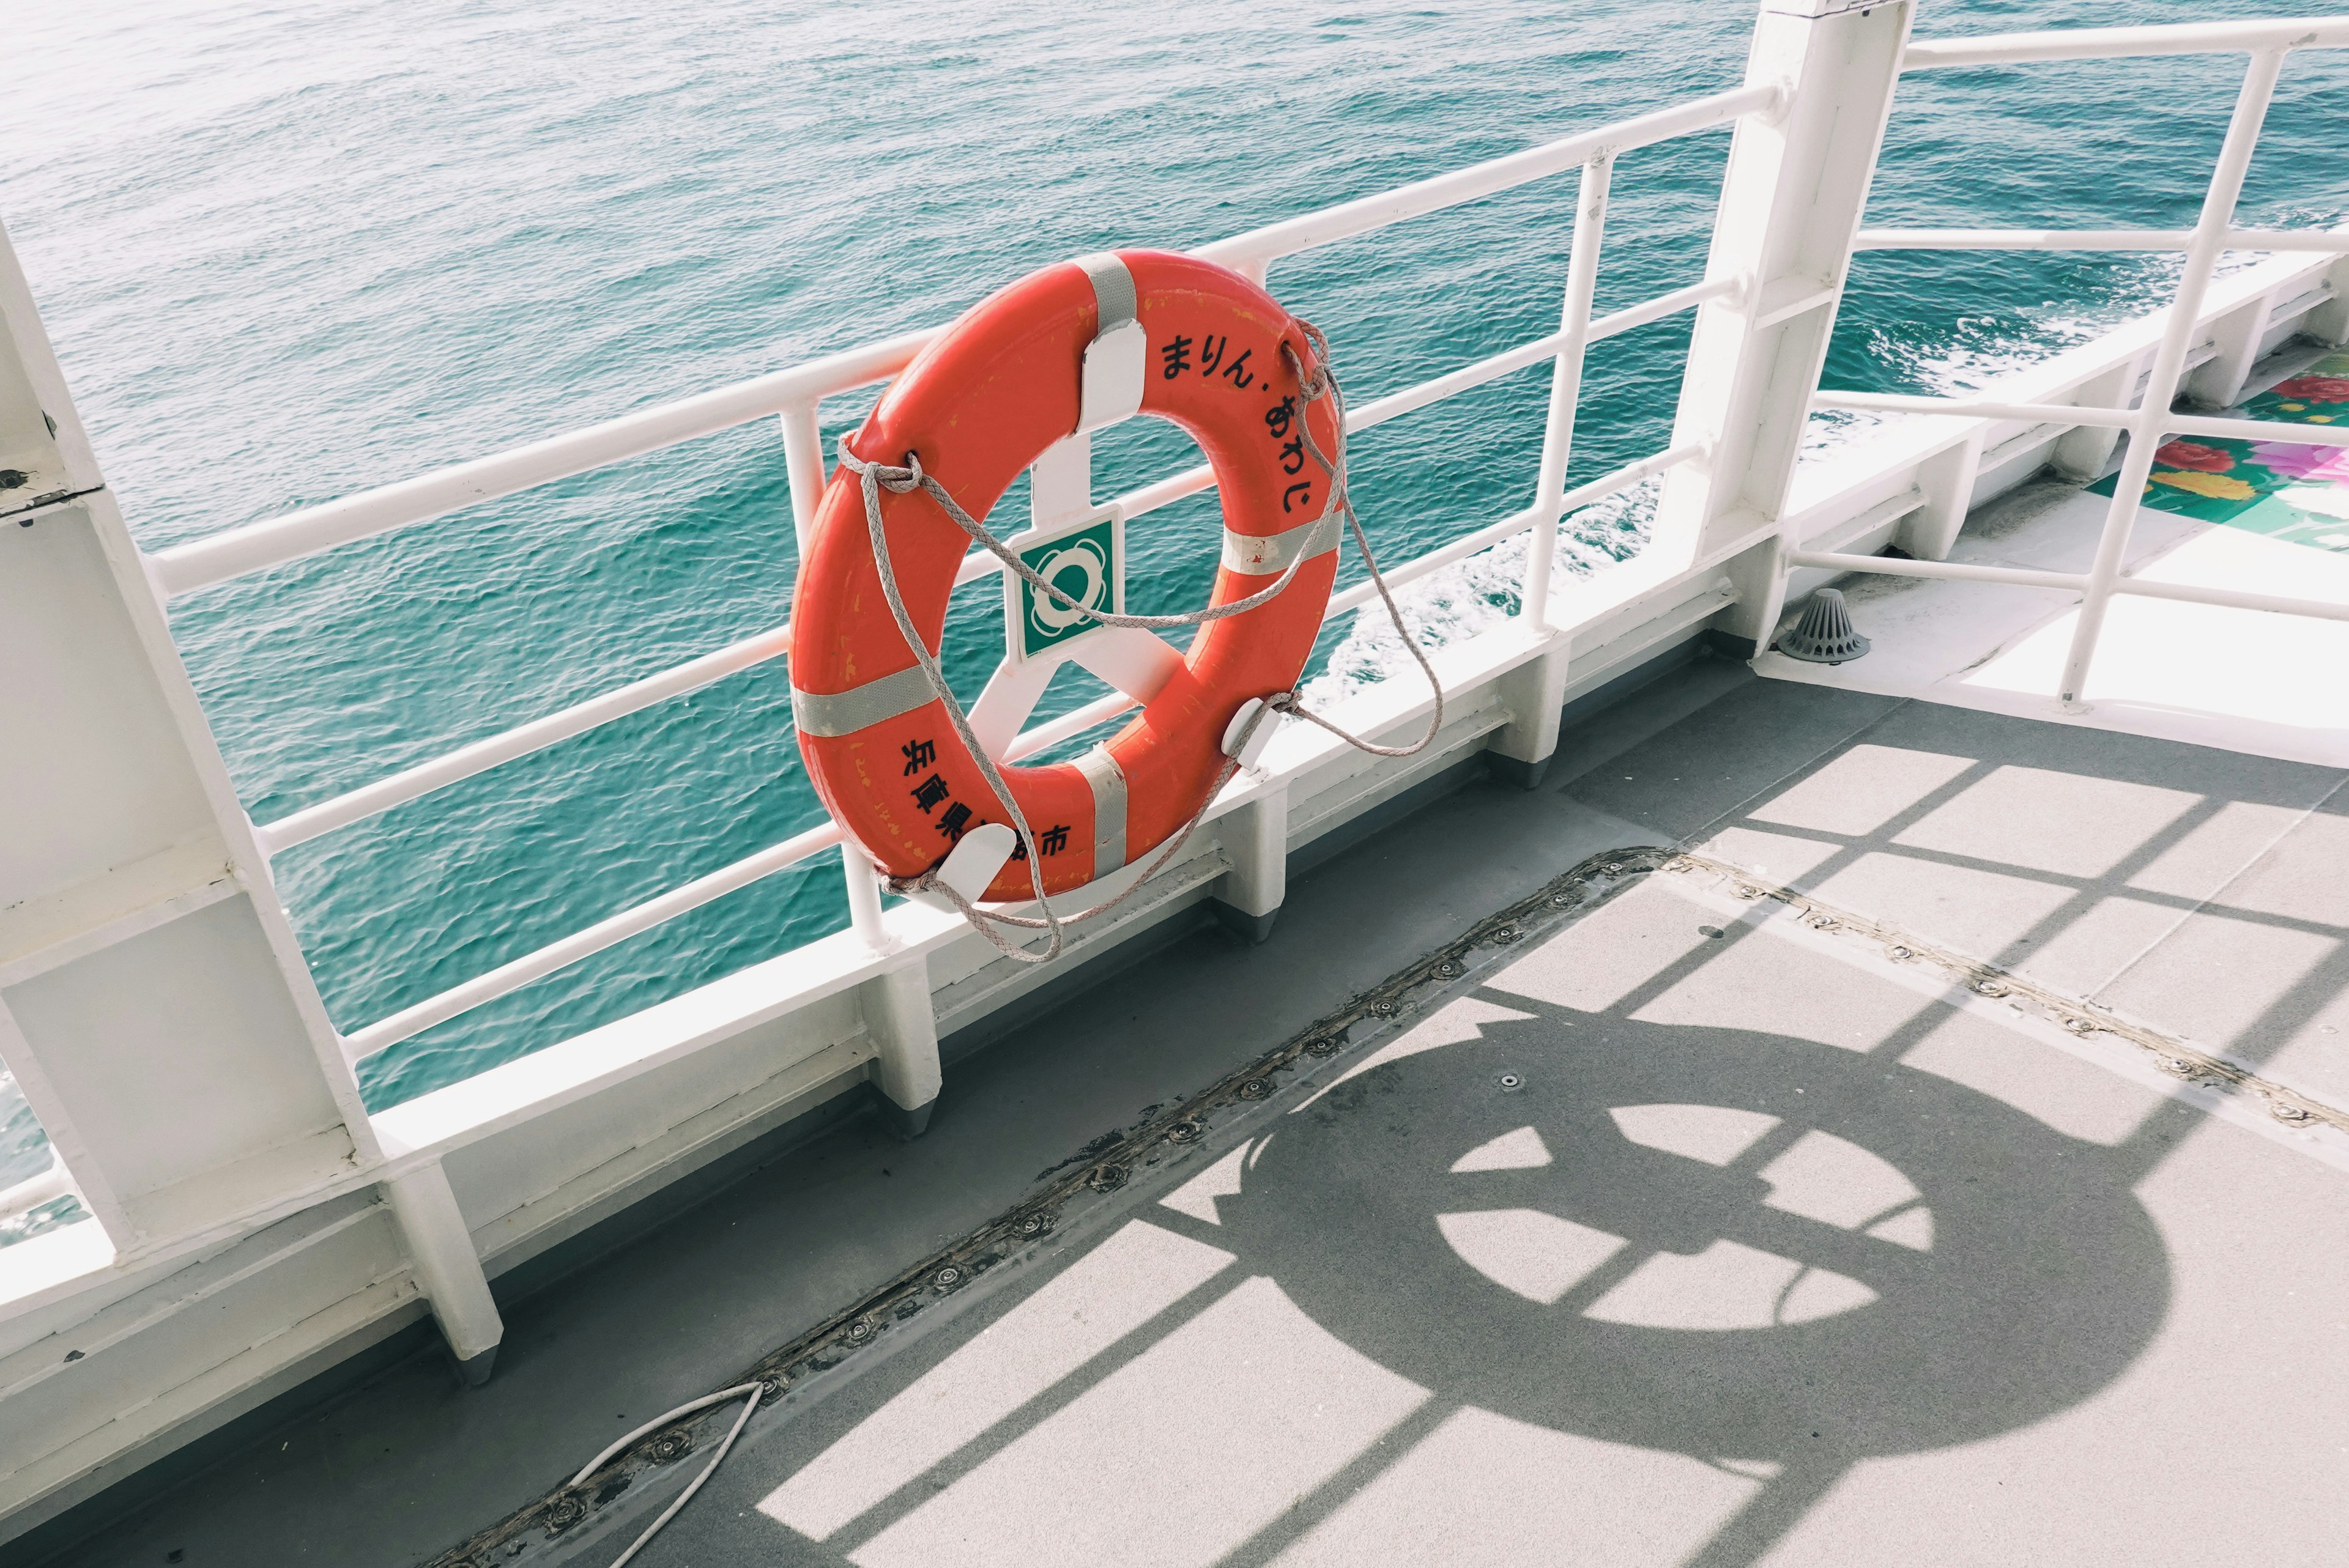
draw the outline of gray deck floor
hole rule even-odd
[[[1443,996],[1066,1226],[1048,1248],[762,1415],[716,1479],[640,1563],[1010,1564],[2338,1563],[2349,1456],[2349,1183],[2332,1133],[2294,1131],[2165,1078],[2128,1049],[2083,1041],[1705,873],[1659,872],[1565,927],[1473,969]],[[1560,772],[1530,795],[1473,784],[1298,881],[1273,942],[1250,951],[1198,933],[952,1069],[933,1131],[911,1146],[843,1127],[514,1311],[497,1380],[468,1397],[423,1362],[286,1429],[70,1554],[70,1563],[407,1564],[429,1558],[554,1485],[611,1436],[723,1377],[994,1213],[1093,1137],[1236,1068],[1340,1003],[1601,849],[1676,842],[2178,1035],[2337,1106],[2349,1100],[2349,791],[2337,770],[1754,677],[1711,661],[1680,669],[1569,736]],[[585,1531],[512,1561],[604,1563],[697,1465],[686,1462]]]

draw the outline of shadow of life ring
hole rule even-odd
[[[1484,1023],[1481,1041],[1435,1047],[1373,1068],[1278,1122],[1247,1165],[1239,1195],[1218,1200],[1229,1244],[1334,1336],[1396,1373],[1465,1402],[1564,1431],[1697,1456],[1817,1466],[1981,1439],[2069,1408],[2116,1378],[2151,1338],[2168,1306],[2169,1269],[2162,1237],[2132,1190],[2142,1171],[2105,1147],[2064,1135],[2013,1106],[1940,1076],[1798,1038],[1575,1014],[1570,1031],[1544,1019]]]

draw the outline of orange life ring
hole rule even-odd
[[[1135,411],[1172,420],[1193,437],[1213,466],[1226,531],[1211,603],[1221,605],[1261,592],[1304,552],[1289,588],[1257,607],[1200,626],[1185,656],[1126,727],[1077,762],[1000,769],[1037,837],[1045,892],[1066,892],[1137,861],[1192,820],[1222,768],[1224,731],[1242,705],[1293,686],[1318,636],[1337,568],[1338,519],[1324,516],[1330,476],[1306,457],[1304,420],[1322,452],[1339,450],[1334,399],[1306,397],[1298,371],[1318,362],[1306,329],[1257,284],[1224,267],[1181,254],[1140,250],[1054,264],[1009,286],[972,308],[906,367],[846,446],[863,462],[901,465],[910,451],[972,517],[983,519],[1016,477],[1079,427],[1088,346],[1134,319],[1146,337]],[[934,694],[885,602],[857,475],[842,465],[823,497],[793,594],[791,668],[799,744],[818,796],[854,840],[890,875],[911,878],[937,863],[968,830],[1005,814]],[[931,650],[938,649],[955,574],[971,541],[930,495],[883,493],[883,525],[905,605]],[[989,902],[1032,896],[1024,847],[986,889]]]

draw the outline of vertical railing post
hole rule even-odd
[[[803,559],[828,478],[822,445],[819,403],[812,400],[789,407],[778,417],[784,446],[798,556]],[[852,929],[868,945],[879,951],[889,944],[874,865],[857,844],[844,841],[841,848],[843,880]]]
[[[1502,677],[1500,691],[1512,720],[1487,741],[1486,767],[1494,777],[1528,789],[1539,785],[1556,748],[1569,659],[1568,644],[1549,626],[1548,611],[1567,470],[1569,464],[1611,178],[1612,152],[1602,152],[1583,165],[1561,314],[1561,341],[1553,366],[1519,620],[1524,634],[1541,647],[1537,655]]]
[[[828,477],[822,445],[818,403],[812,401],[787,409],[778,417],[784,445],[796,545],[802,557]]]
[[[1220,878],[1209,901],[1210,912],[1224,927],[1250,943],[1268,941],[1286,893],[1286,862],[1288,849],[1288,803],[1286,785],[1263,788],[1247,805],[1226,813],[1218,821],[1218,842],[1232,868]]]
[[[1600,153],[1583,166],[1561,317],[1561,343],[1555,359],[1535,503],[1539,517],[1532,531],[1523,613],[1532,626],[1546,624],[1566,473],[1569,463],[1610,184],[1612,153]]]
[[[903,1135],[913,1138],[926,1130],[943,1080],[936,1018],[929,989],[926,958],[917,951],[908,953],[859,988],[858,1004],[876,1052],[869,1082],[881,1109]],[[785,449],[798,552],[803,559],[828,478],[822,444],[818,405],[812,401],[792,407],[779,416]],[[899,945],[885,918],[877,868],[859,844],[845,839],[841,845],[843,874],[852,932],[874,954],[889,954]]]
[[[2215,263],[2224,248],[2244,179],[2283,59],[2282,49],[2252,54],[2192,238],[2137,416],[2127,429],[2128,444],[2099,541],[2059,686],[2058,701],[2069,712],[2085,711],[2083,694],[2112,595],[2167,418],[2177,397]]]
[[[479,1387],[488,1380],[502,1335],[502,1319],[484,1276],[469,1230],[442,1165],[435,1160],[382,1183],[384,1193],[408,1243],[416,1281],[427,1297],[455,1367],[467,1386]]]
[[[1698,311],[1671,442],[1702,446],[1708,455],[1667,475],[1648,552],[1664,564],[1684,568],[1717,559],[1740,590],[1738,603],[1722,613],[1714,628],[1744,653],[1762,651],[1775,629],[1784,590],[1784,556],[1801,541],[1781,539],[1779,526],[1887,122],[1913,14],[1909,0],[1766,0],[1754,28],[1746,83],[1780,88],[1777,110],[1741,119],[1733,139],[1706,274],[1739,286]]]

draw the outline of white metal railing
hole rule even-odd
[[[1820,389],[1813,397],[1814,408],[1916,412],[1976,418],[2111,428],[2127,431],[2128,446],[2089,572],[2075,574],[1802,551],[1789,552],[1791,566],[2077,591],[2083,597],[2056,697],[2064,707],[2078,711],[2111,599],[2120,593],[2349,621],[2349,607],[2313,600],[2124,578],[2120,571],[2160,438],[2168,432],[2322,445],[2349,445],[2349,428],[2185,415],[2173,410],[2199,328],[2201,307],[2220,253],[2231,249],[2349,253],[2349,232],[2243,230],[2233,225],[2242,185],[2286,57],[2294,48],[2349,46],[2349,18],[2318,18],[1998,36],[1909,46],[1903,67],[1957,67],[2108,57],[2248,51],[2249,60],[2195,227],[2187,231],[1861,230],[1859,248],[2180,251],[2182,272],[2143,391],[2131,407],[1997,402],[1975,397],[1911,397]]]
[[[70,1176],[62,1161],[53,1158],[50,1166],[40,1173],[0,1190],[0,1222],[16,1219],[74,1191]]]
[[[1568,511],[1625,489],[1703,451],[1687,441],[1576,489],[1562,488],[1587,346],[1743,290],[1744,279],[1708,279],[1593,320],[1592,297],[1612,160],[1619,151],[1714,129],[1781,107],[1782,88],[1748,86],[1220,241],[1195,253],[1261,280],[1271,262],[1571,170],[1584,174],[1559,330],[1350,409],[1349,430],[1365,430],[1547,360],[1555,370],[1535,504],[1389,571],[1390,583],[1407,583],[1529,529],[1534,534],[1523,612],[1542,622],[1557,521]],[[775,414],[781,422],[797,522],[804,534],[826,480],[817,410],[823,398],[883,382],[905,366],[936,334],[910,334],[338,500],[171,547],[148,558],[150,579],[167,599]],[[789,653],[788,624],[416,765],[254,830],[264,853],[274,854]],[[356,1061],[841,843],[854,928],[877,945],[885,941],[872,869],[835,824],[824,824],[697,879],[347,1035],[344,1048]],[[1031,757],[1133,708],[1134,698],[1115,693],[1018,735],[1003,759]],[[1108,503],[1122,519],[1135,518],[1214,487],[1213,472],[1203,465],[1142,487]],[[994,557],[974,553],[957,572],[957,587],[999,574]],[[1357,610],[1374,592],[1367,582],[1331,596],[1330,617]]]
[[[2077,59],[2252,51],[2284,51],[2294,47],[2349,47],[2349,18],[2333,16],[2102,28],[2084,28],[2031,34],[1989,35],[1950,39],[1911,41],[1902,58],[1903,70]]]
[[[1785,88],[1747,86],[1219,241],[1195,253],[1261,280],[1274,261],[1575,169],[1583,175],[1559,330],[1351,409],[1349,429],[1363,430],[1547,360],[1554,376],[1532,504],[1389,572],[1390,582],[1408,583],[1524,531],[1532,531],[1523,610],[1530,624],[1546,625],[1557,521],[1567,511],[1706,454],[1703,443],[1684,441],[1569,492],[1563,489],[1588,345],[1756,285],[1745,277],[1714,277],[1594,320],[1591,304],[1613,160],[1620,151],[1784,111]],[[2075,31],[1909,45],[1903,68],[2252,48],[2252,64],[2199,222],[2192,231],[1861,230],[1857,248],[2179,250],[2187,272],[2142,408],[2115,409],[1820,392],[1814,406],[2112,425],[2131,431],[2133,465],[2162,429],[2349,443],[2349,432],[2170,414],[2202,288],[2220,250],[2349,250],[2349,236],[2230,227],[2235,199],[2284,50],[2349,44],[2349,21]],[[888,380],[935,337],[936,329],[886,340],[521,448],[159,552],[147,563],[156,589],[167,598],[773,415],[781,421],[797,523],[804,535],[826,480],[818,413],[823,399]],[[255,828],[264,851],[272,854],[788,653],[789,623]],[[886,943],[873,870],[836,825],[827,823],[708,874],[358,1030],[345,1042],[354,1058],[369,1055],[839,843],[843,845],[853,928],[876,947]],[[2093,572],[2075,576],[1789,551],[1784,562],[2078,589],[2087,597],[2064,698],[2072,701],[2110,593],[2158,590],[2117,581],[2117,561],[2144,479],[2125,476]],[[1017,736],[1004,759],[1034,756],[1136,706],[1133,696],[1117,692]],[[1138,517],[1213,487],[1205,465],[1143,485],[1108,504],[1123,519]],[[2310,614],[2341,613],[2297,600],[2160,585],[2160,594]],[[995,558],[974,553],[957,573],[957,586],[999,574]],[[1331,596],[1331,616],[1359,608],[1373,593],[1367,582]],[[1755,315],[1762,326],[1818,303],[1807,294]]]
[[[671,698],[787,654],[791,623],[785,624],[522,726],[469,745],[254,829],[264,851],[274,854]],[[1348,431],[1360,432],[1557,356],[1569,346],[1563,330],[1348,411]],[[1584,343],[1599,342],[1735,291],[1733,280],[1693,284],[1588,323]],[[1203,464],[1107,503],[1122,521],[1129,521],[1214,487],[1213,471]],[[976,552],[966,557],[955,579],[957,587],[999,574],[1002,565],[993,555]],[[1479,534],[1478,549],[1535,523],[1530,510]],[[1023,739],[1011,759],[1037,753],[1092,724],[1047,738]],[[1586,485],[1583,499],[1566,500],[1558,513],[1614,491]],[[1369,589],[1361,587],[1361,596],[1332,603],[1333,615],[1367,603]],[[1456,542],[1438,552],[1437,566],[1463,557]],[[1626,484],[1661,470],[1651,459]],[[1421,574],[1405,566],[1388,575],[1396,582]],[[1096,724],[1133,705],[1129,701],[1103,712]]]
[[[2184,252],[2192,247],[2194,230],[2106,230],[1926,229],[1862,229],[1856,237],[1854,250],[1946,249],[2143,252]],[[2343,235],[2333,231],[2230,229],[2224,237],[2223,249],[2245,251],[2340,253],[2349,248]]]

